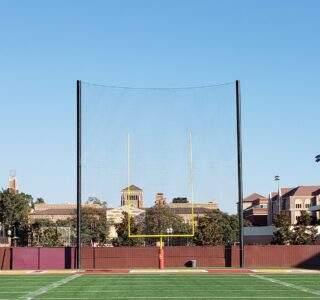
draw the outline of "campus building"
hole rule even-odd
[[[143,190],[138,187],[134,185],[130,185],[130,186],[123,189],[122,188],[121,201],[121,206],[126,206],[130,202],[134,207],[138,208],[142,208],[144,204],[143,199]]]
[[[248,220],[253,226],[266,226],[268,223],[268,199],[259,194],[255,193],[243,199],[243,215],[244,219]]]
[[[272,225],[276,216],[281,213],[285,213],[289,218],[292,225],[294,225],[301,214],[301,211],[309,211],[316,220],[320,220],[320,212],[315,208],[320,205],[320,186],[298,186],[293,188],[279,188],[279,192],[274,192],[269,194],[268,205],[268,224]]]
[[[122,222],[123,214],[124,212],[128,213],[128,205],[130,201],[130,216],[143,220],[146,208],[142,206],[144,205],[143,195],[143,190],[135,185],[132,185],[121,190],[120,207],[112,208],[104,208],[97,204],[85,204],[81,207],[91,207],[105,210],[107,219],[110,225],[109,232],[109,238],[113,238],[117,237],[115,224]],[[29,221],[31,225],[40,219],[46,219],[55,222],[58,220],[67,220],[73,218],[76,214],[76,204],[35,204],[34,208],[29,215]],[[182,217],[185,223],[190,224],[192,223],[192,203],[168,203],[162,192],[155,195],[155,204],[160,205],[167,205],[172,211],[175,214]],[[211,202],[206,203],[195,203],[193,206],[193,210],[194,218],[203,216],[211,210],[215,210],[219,209],[217,203]]]
[[[9,189],[15,192],[16,194],[18,191],[18,186],[17,179],[15,177],[11,177],[8,181],[8,189]]]
[[[130,210],[128,206],[129,205],[123,205],[119,207],[115,208],[111,208],[107,210],[107,219],[110,225],[109,230],[109,238],[116,238],[117,236],[115,224],[121,223],[124,216],[123,213],[127,213],[129,212],[131,217],[143,219],[145,214],[145,209],[141,209],[136,207],[134,204],[130,204]]]
[[[243,210],[245,210],[253,205],[253,201],[257,200],[255,199],[265,198],[265,197],[257,193],[254,193],[248,196],[243,199]]]
[[[58,220],[67,220],[72,218],[75,217],[76,213],[76,204],[49,204],[44,203],[40,204],[35,204],[34,209],[30,212],[29,217],[29,223],[33,224],[34,223],[39,219],[46,219],[55,222]],[[102,209],[106,210],[106,208],[104,208],[97,204],[85,204],[81,206],[83,207],[81,208],[91,208]]]
[[[270,244],[274,233],[276,229],[274,226],[274,221],[277,215],[282,214],[286,214],[288,217],[292,226],[296,224],[298,218],[301,214],[302,211],[308,211],[316,221],[320,219],[320,186],[298,186],[293,188],[279,188],[278,192],[270,192],[268,199],[267,199],[258,194],[253,194],[244,199],[244,207],[246,207],[243,211],[244,218],[250,221],[255,226],[244,228],[244,242],[247,244]],[[264,218],[260,217],[263,210]],[[268,219],[264,219],[266,215]],[[264,224],[266,220],[268,224]],[[318,230],[320,232],[319,227]]]
[[[130,198],[130,216],[143,220],[147,208],[143,207],[143,190],[135,185],[131,185],[128,189],[128,187],[124,188],[121,192],[121,206],[116,208],[109,208],[107,211],[107,217],[111,224],[109,232],[109,237],[112,238],[118,237],[117,236],[114,224],[121,223],[123,216],[123,212],[128,212],[128,203]],[[190,224],[192,223],[192,203],[168,203],[163,193],[157,193],[155,196],[155,205],[167,205],[172,211],[176,215],[182,217],[185,223]],[[219,209],[218,204],[213,202],[207,203],[195,203],[193,206],[193,210],[194,218],[203,216],[211,210],[215,210]]]
[[[157,193],[156,196],[155,204],[158,205],[167,205],[175,215],[182,217],[185,223],[190,224],[192,223],[192,207],[193,205],[193,210],[194,218],[203,216],[208,212],[213,210],[217,210],[219,209],[218,204],[214,202],[202,203],[194,203],[192,206],[192,203],[167,203],[167,201],[165,197],[164,199],[163,193]]]
[[[275,218],[278,214],[283,213],[287,215],[292,225],[296,224],[297,219],[301,215],[301,211],[309,211],[316,220],[320,220],[320,186],[298,186],[291,188],[279,188],[278,192],[271,192],[267,198],[259,194],[255,193],[243,199],[243,216],[254,226],[260,226],[273,225]]]

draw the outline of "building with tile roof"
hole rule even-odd
[[[117,236],[116,227],[115,229],[115,224],[121,223],[123,218],[123,212],[124,212],[128,213],[129,209],[128,205],[124,205],[116,208],[111,208],[107,210],[107,219],[110,225],[109,232],[109,238],[116,238]],[[130,209],[130,214],[132,217],[137,218],[143,219],[145,214],[145,209],[141,209],[136,207],[135,205],[131,204]]]
[[[320,214],[319,210],[310,208],[314,208],[320,205],[320,186],[298,186],[293,188],[279,188],[279,191],[277,192],[270,193],[269,198],[268,224],[272,225],[276,215],[280,213],[285,213],[289,218],[292,225],[296,223],[297,219],[301,214],[302,210],[309,211],[316,220],[320,219]]]
[[[244,204],[243,215],[244,219],[248,220],[253,226],[266,226],[268,223],[268,199],[258,194],[255,193],[245,198]]]
[[[65,220],[73,218],[76,214],[76,204],[50,204],[43,203],[39,204],[35,204],[35,206],[33,210],[29,213],[29,223],[33,223],[37,221],[35,220],[42,219],[46,219],[55,222],[58,220]],[[88,207],[101,209],[106,210],[106,208],[104,208],[97,204],[85,204],[81,206],[84,207]]]
[[[86,204],[82,207],[92,207],[106,210],[106,216],[111,225],[109,231],[109,237],[114,238],[117,236],[114,224],[122,222],[123,212],[128,212],[128,205],[130,199],[130,213],[133,217],[137,217],[142,220],[144,217],[146,208],[143,207],[143,190],[135,185],[131,185],[121,190],[121,196],[120,207],[112,208],[105,208],[98,204]],[[44,204],[35,204],[34,208],[29,215],[29,221],[31,224],[35,222],[39,219],[46,219],[55,222],[58,220],[67,220],[73,218],[76,213],[76,204]],[[166,198],[164,198],[163,193],[157,193],[156,196],[155,204],[160,205],[168,205],[174,214],[181,216],[186,223],[191,224],[192,222],[192,203],[167,203]],[[206,203],[194,203],[194,218],[204,216],[208,211],[219,209],[217,203],[211,202]]]
[[[252,206],[253,202],[254,201],[260,198],[265,198],[265,197],[259,194],[255,193],[252,194],[248,196],[243,199],[243,210],[244,210]]]
[[[190,203],[167,203],[168,206],[174,214],[179,216],[183,218],[184,222],[188,224],[192,224],[192,204]],[[219,209],[217,204],[212,202],[208,202],[210,203],[194,203],[193,207],[194,219],[196,220],[197,217],[202,217],[207,213],[208,213],[213,210],[217,210]]]

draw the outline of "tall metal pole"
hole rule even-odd
[[[236,79],[236,95],[237,117],[237,147],[238,169],[238,205],[239,227],[239,239],[240,249],[239,254],[240,268],[244,267],[244,258],[243,235],[243,190],[242,167],[242,149],[241,126],[241,100],[240,85],[240,81]]]
[[[275,176],[275,181],[277,181],[278,185],[278,189],[277,193],[278,193],[277,197],[278,203],[278,214],[281,214],[281,203],[280,188],[280,183],[279,185],[280,180],[280,176],[278,175]]]
[[[77,249],[76,264],[76,268],[79,269],[81,268],[80,258],[81,252],[81,81],[77,79]]]

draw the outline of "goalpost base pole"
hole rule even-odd
[[[164,253],[163,246],[162,235],[160,238],[159,256],[159,269],[164,269]]]

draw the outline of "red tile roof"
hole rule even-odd
[[[296,186],[298,187],[290,188],[280,188],[282,198],[286,198],[292,196],[315,196],[319,194],[320,194],[320,186]],[[278,192],[271,192],[271,196],[273,201],[277,200],[278,194]]]
[[[76,213],[76,209],[70,208],[63,208],[61,209],[49,209],[45,210],[35,211],[29,214],[32,215],[72,215]]]
[[[40,215],[72,215],[76,214],[76,208],[51,208],[53,209],[40,210],[36,210],[30,213],[29,215],[33,216]],[[108,209],[104,208],[97,208],[95,209],[107,211],[106,210]]]
[[[266,198],[259,198],[257,199],[253,201],[252,200],[252,204],[253,206],[261,204],[266,204],[268,203],[268,199]]]
[[[284,196],[285,195],[289,192],[293,190],[295,188],[280,188],[280,193],[283,198]],[[278,199],[278,192],[271,192],[272,201],[274,201]]]
[[[298,186],[285,193],[282,192],[282,197],[299,196],[314,196],[320,194],[320,186]]]
[[[248,196],[243,199],[243,202],[251,202],[257,199],[261,198],[265,198],[265,197],[259,194],[255,193],[252,194]]]

